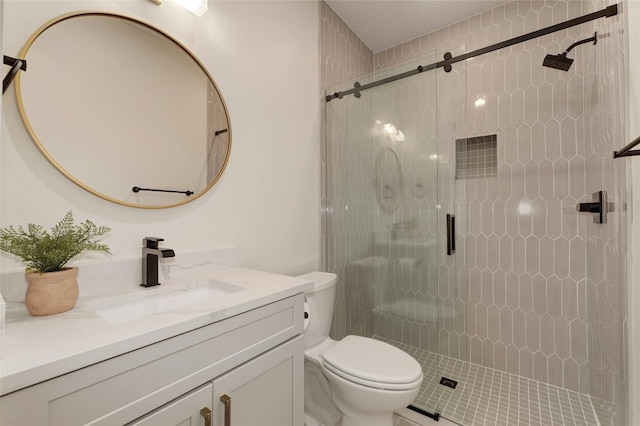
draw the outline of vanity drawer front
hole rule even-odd
[[[154,344],[5,396],[0,399],[3,423],[14,426],[40,424],[68,426],[82,424],[103,425],[124,424],[189,391],[301,333],[303,329],[303,294],[294,296]]]

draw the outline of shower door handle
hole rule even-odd
[[[455,245],[456,241],[455,236],[456,232],[455,225],[455,215],[448,214],[446,215],[447,241],[447,255],[451,255],[455,254]]]

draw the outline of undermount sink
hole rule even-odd
[[[210,279],[198,279],[142,290],[131,293],[100,299],[88,303],[87,307],[109,323],[121,323],[156,314],[174,311],[184,307],[244,290],[244,287],[234,285]]]

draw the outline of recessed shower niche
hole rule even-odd
[[[497,135],[493,135],[456,139],[456,179],[468,179],[497,177]]]

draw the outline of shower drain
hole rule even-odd
[[[450,388],[455,389],[458,383],[458,382],[452,379],[446,378],[447,377],[442,377],[439,382],[440,384]]]

